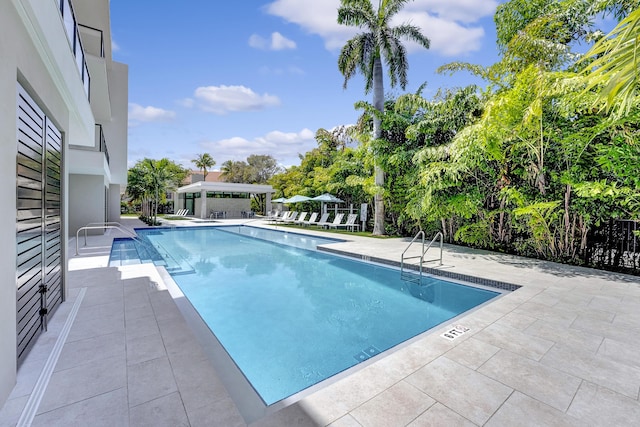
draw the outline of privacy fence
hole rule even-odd
[[[640,275],[640,240],[637,233],[640,231],[640,222],[633,220],[610,220],[610,221],[591,231],[588,236],[587,244],[587,248],[585,252],[584,261],[586,265],[601,269],[617,271],[638,275]]]

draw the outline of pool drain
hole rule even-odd
[[[353,356],[359,362],[365,361],[366,360],[380,353],[381,352],[379,349],[372,345]]]

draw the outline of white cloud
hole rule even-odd
[[[111,48],[113,52],[116,52],[120,50],[120,48],[118,44],[117,44],[113,38],[111,40]]]
[[[271,36],[271,49],[275,50],[296,49],[296,43],[292,40],[285,37],[278,32],[274,32]]]
[[[470,52],[481,50],[481,43],[485,33],[481,26],[475,27],[466,27],[455,21],[441,19],[427,13],[417,14],[413,14],[406,12],[400,12],[396,18],[401,22],[405,22],[409,21],[413,24],[423,29],[423,34],[427,35],[431,43],[431,50],[436,50],[443,55],[452,57]],[[408,52],[413,52],[423,50],[421,46],[414,42],[409,42],[406,44]]]
[[[298,152],[303,154],[316,147],[315,133],[309,129],[305,128],[298,132],[292,132],[272,131],[262,136],[251,139],[247,139],[239,136],[215,141],[208,141],[201,143],[201,147],[211,153],[217,159],[221,160],[218,164],[230,159],[236,161],[245,160],[251,154],[270,155],[276,159],[279,163],[287,165],[295,164],[299,164]]]
[[[128,114],[129,121],[138,122],[160,122],[173,120],[176,116],[175,112],[151,106],[144,107],[135,103],[130,103]]]
[[[251,35],[248,42],[250,46],[257,49],[266,50],[278,50],[295,49],[297,45],[294,41],[287,38],[278,32],[271,33],[271,38],[272,39],[268,40],[256,34]]]
[[[493,15],[499,2],[494,0],[415,0],[406,4],[405,10],[414,13],[419,13],[427,11],[432,15],[434,15],[445,21],[455,21],[463,23],[474,23],[482,18]]]
[[[337,10],[340,4],[340,0],[305,1],[306,0],[276,0],[266,6],[266,11],[270,14],[281,17],[290,22],[297,24],[308,32],[321,36],[325,41],[325,47],[331,50],[340,48],[349,37],[356,33],[355,29],[342,26],[337,23]]]
[[[483,18],[494,14],[498,0],[415,0],[406,5],[402,12],[398,14],[392,24],[395,25],[406,22],[419,26],[423,34],[431,40],[431,50],[446,56],[456,56],[479,50],[485,33],[480,25],[473,25]],[[337,25],[337,10],[340,5],[340,0],[327,0],[311,2],[303,0],[276,0],[266,6],[266,12],[297,24],[309,33],[318,35],[324,39],[326,48],[330,50],[340,49],[348,39],[358,32],[357,28]],[[408,45],[410,52],[417,50],[418,45]]]
[[[222,115],[229,112],[246,111],[255,111],[262,110],[266,108],[280,105],[280,99],[276,96],[265,93],[261,95],[244,86],[214,86],[198,87],[195,91],[194,96],[199,107],[204,111]]]
[[[256,34],[252,34],[249,39],[248,43],[250,47],[258,49],[263,49],[263,50],[267,48],[268,41],[262,37]]]

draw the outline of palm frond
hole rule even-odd
[[[363,39],[362,35],[357,35],[357,36],[347,41],[347,42],[342,49],[338,59],[338,68],[345,78],[343,86],[346,90],[349,79],[354,76],[360,64],[363,53]]]
[[[376,24],[376,18],[375,14],[371,8],[369,2],[365,1],[355,3],[362,3],[362,5],[347,5],[343,4],[338,10],[337,22],[342,25],[361,27],[366,27],[369,29],[375,28]],[[365,6],[369,3],[369,8]]]
[[[430,40],[425,36],[421,33],[420,28],[414,25],[406,24],[401,24],[391,29],[391,33],[393,37],[398,39],[403,38],[408,40],[413,41],[419,44],[426,49],[430,49]]]
[[[382,2],[382,7],[379,13],[384,16],[390,19],[398,13],[410,0],[388,0]]]
[[[582,73],[589,75],[589,82],[586,91],[601,87],[597,101],[604,103],[606,111],[615,110],[616,115],[628,114],[636,103],[637,88],[640,81],[640,77],[638,68],[639,64],[640,42],[640,9],[636,9],[617,25],[608,36],[596,43],[585,56],[581,62],[595,58],[594,62],[588,63]]]

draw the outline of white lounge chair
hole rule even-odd
[[[349,229],[353,231],[357,228],[359,231],[359,226],[356,222],[357,218],[357,214],[349,214],[345,223],[337,224],[331,224],[330,227],[335,228],[342,228]]]
[[[290,217],[282,221],[285,223],[293,223],[297,220],[296,219],[301,217],[306,216],[307,213],[305,212],[300,213],[300,215],[299,217],[297,212],[294,212]]]
[[[305,221],[308,214],[308,212],[302,212],[298,217],[298,218],[292,221],[286,221],[291,223],[298,224],[302,223]]]
[[[278,220],[280,217],[281,212],[279,211],[274,211],[276,212],[272,212],[270,216],[269,214],[266,219],[266,221],[274,222]]]
[[[327,221],[330,213],[325,213],[321,216],[320,220],[314,223],[309,223],[309,225],[313,225],[320,226],[325,224],[329,222]]]
[[[281,217],[276,219],[277,222],[284,222],[289,219],[298,215],[296,211],[286,211],[288,212],[284,212],[284,213]]]
[[[326,228],[336,226],[336,225],[341,223],[344,216],[344,214],[343,213],[338,213],[332,222],[330,222],[318,223],[318,226],[322,226]]]
[[[310,217],[309,220],[299,219],[294,223],[301,225],[306,226],[317,223],[317,218],[318,214],[317,212],[313,212]]]
[[[171,215],[168,216],[172,217],[184,217],[188,215],[189,211],[189,209],[180,209]]]

